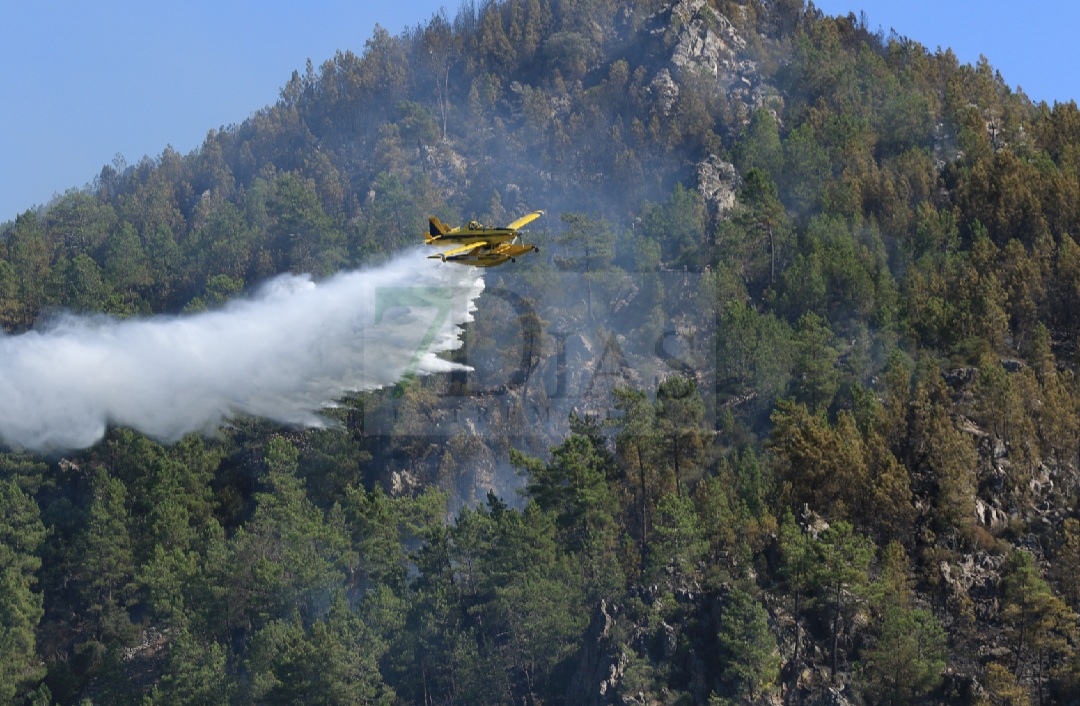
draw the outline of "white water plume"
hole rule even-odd
[[[458,325],[468,320],[484,283],[475,269],[430,262],[415,248],[379,266],[339,274],[317,283],[307,276],[282,275],[268,282],[253,296],[232,302],[220,310],[186,316],[163,316],[123,321],[105,317],[60,316],[44,329],[15,336],[0,335],[0,440],[9,445],[35,451],[54,452],[88,447],[102,438],[108,425],[128,426],[163,442],[173,441],[192,431],[208,432],[237,414],[255,415],[288,424],[323,426],[319,412],[350,391],[367,390],[394,384],[407,373],[428,373],[461,367],[436,356],[460,345]]]

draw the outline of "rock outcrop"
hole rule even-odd
[[[734,165],[721,159],[715,155],[711,155],[697,165],[696,171],[697,181],[697,189],[710,207],[711,215],[715,217],[721,217],[734,207],[740,181]]]
[[[582,647],[577,656],[577,667],[567,690],[567,703],[581,704],[585,706],[598,706],[617,703],[615,687],[621,682],[626,665],[623,647],[614,638],[613,633],[618,613],[617,607],[609,605],[602,600],[581,642]]]

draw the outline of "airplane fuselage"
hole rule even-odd
[[[479,247],[465,253],[445,257],[443,261],[480,267],[490,267],[500,265],[508,261],[514,261],[517,257],[532,252],[539,250],[535,245],[524,245],[504,244],[490,248]]]

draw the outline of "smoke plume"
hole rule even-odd
[[[458,325],[472,317],[473,301],[484,286],[475,269],[430,262],[415,248],[382,265],[340,274],[317,283],[307,276],[284,275],[271,280],[250,298],[240,299],[219,310],[192,315],[120,320],[104,317],[59,316],[45,328],[15,336],[0,336],[0,440],[9,445],[47,453],[88,447],[101,439],[109,425],[129,426],[160,441],[171,442],[192,431],[208,432],[236,414],[260,416],[288,424],[324,426],[319,412],[350,391],[367,390],[393,384],[407,374],[451,370],[458,366],[436,355],[460,345]]]

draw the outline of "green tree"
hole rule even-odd
[[[850,523],[839,521],[830,526],[821,536],[818,546],[820,562],[814,581],[822,592],[822,599],[831,614],[831,677],[835,679],[839,664],[839,645],[846,624],[850,624],[852,611],[857,601],[859,592],[866,586],[868,579],[868,570],[874,554],[874,544],[870,539],[856,532]]]
[[[10,330],[19,325],[22,318],[22,308],[18,291],[17,273],[13,265],[6,260],[0,258],[0,325],[6,330]]]
[[[877,641],[864,653],[865,659],[864,672],[870,692],[882,703],[892,706],[913,703],[935,689],[941,682],[947,660],[947,640],[944,630],[931,612],[925,609],[890,606],[884,612],[877,628]]]
[[[952,403],[936,363],[923,361],[911,397],[909,414],[910,422],[906,441],[907,461],[914,472],[924,472],[937,482],[933,499],[935,532],[967,530],[974,521],[975,493],[975,473],[977,454],[973,440],[957,428],[951,417]]]
[[[786,323],[773,314],[759,312],[752,306],[738,302],[723,302],[717,328],[717,376],[723,376],[725,388],[729,387],[734,399],[754,395],[762,397],[769,403],[787,388],[792,367],[791,332]]]
[[[491,8],[481,13],[479,31],[479,49],[491,67],[501,72],[507,72],[513,64],[515,55],[514,49],[507,35],[503,19],[501,8]]]
[[[800,317],[794,339],[796,353],[793,371],[792,387],[797,399],[807,404],[812,412],[823,412],[829,408],[839,388],[839,373],[837,369],[839,353],[833,345],[834,334],[824,319],[812,312],[807,312]]]
[[[582,214],[566,212],[561,215],[560,219],[567,229],[555,241],[565,248],[579,251],[578,256],[558,258],[557,262],[561,267],[571,271],[581,272],[586,285],[586,314],[588,321],[593,322],[593,288],[595,283],[602,287],[607,277],[605,273],[611,269],[614,252],[615,235],[608,224],[601,218],[592,217]]]
[[[805,405],[781,399],[771,416],[774,426],[767,443],[776,461],[779,479],[782,483],[781,498],[790,509],[801,511],[804,505],[813,511],[841,519],[847,518],[863,504],[869,480],[863,444],[852,416],[846,411],[841,413],[834,428],[821,414],[811,414]]]
[[[552,449],[550,462],[546,464],[538,460],[513,451],[511,457],[515,464],[528,472],[527,492],[542,510],[554,512],[566,546],[574,552],[588,543],[590,535],[596,531],[603,531],[612,523],[611,514],[615,507],[607,482],[609,475],[615,473],[613,459],[599,438],[580,433],[572,433],[561,445]]]
[[[706,231],[706,211],[704,199],[697,191],[685,188],[681,183],[677,183],[666,201],[661,204],[645,204],[642,209],[641,222],[644,236],[660,244],[664,260],[670,263],[690,264],[705,243]]]
[[[783,150],[776,121],[770,112],[762,108],[755,111],[751,116],[750,121],[739,141],[737,152],[737,163],[746,174],[755,169],[760,169],[772,179],[778,178],[783,162]]]
[[[782,192],[789,207],[797,214],[806,214],[817,205],[828,179],[832,176],[828,154],[808,123],[804,123],[788,134],[783,143],[784,161],[784,168],[778,177],[783,185]]]
[[[353,487],[346,488],[343,509],[352,540],[352,547],[359,553],[359,563],[355,581],[359,586],[371,591],[380,586],[389,588],[399,594],[404,594],[410,563],[408,546],[420,540],[425,529],[445,515],[447,495],[431,488],[416,497],[390,497],[377,485],[372,492]]]
[[[390,629],[389,637],[400,636],[391,642],[385,669],[396,677],[391,680],[402,698],[418,704],[438,700],[451,702],[462,693],[469,693],[475,687],[481,662],[476,637],[465,622],[467,616],[463,604],[463,590],[455,574],[453,555],[455,548],[450,529],[440,520],[425,527],[423,544],[412,554],[418,575],[411,583],[411,595],[407,603],[398,605],[387,599],[387,591],[379,590],[370,594],[365,603],[367,610],[377,613],[377,622]],[[403,609],[404,615],[398,616],[392,614]],[[491,681],[490,670],[486,678]]]
[[[551,68],[569,81],[581,80],[598,57],[598,48],[582,33],[570,30],[554,32],[543,41],[540,53]],[[497,40],[499,35],[494,30],[491,35]]]
[[[590,599],[610,595],[623,582],[618,575],[619,528],[615,519],[619,507],[608,481],[618,475],[618,466],[608,450],[596,424],[572,417],[572,432],[561,445],[552,449],[550,462],[546,463],[511,449],[511,462],[528,473],[526,491],[542,511],[554,513],[559,534],[560,543],[566,550],[579,556],[582,574]]]
[[[226,706],[231,703],[235,690],[227,664],[228,656],[226,648],[216,642],[203,644],[184,628],[171,637],[165,666],[159,683],[144,702],[149,706]]]
[[[274,182],[272,194],[267,204],[267,211],[271,219],[270,227],[271,251],[278,271],[309,272],[325,275],[336,270],[344,260],[343,239],[332,220],[326,215],[315,189],[314,181],[299,178],[295,173],[280,174]]]
[[[1054,252],[1054,262],[1053,275],[1050,282],[1051,300],[1051,314],[1055,322],[1064,327],[1074,336],[1080,329],[1080,316],[1076,307],[1080,307],[1080,245],[1068,234],[1062,234]]]
[[[136,230],[132,225],[125,223],[108,239],[105,249],[103,270],[110,286],[117,290],[133,294],[139,289],[149,285],[152,279],[151,272],[142,243]]]
[[[1039,703],[1044,701],[1043,687],[1050,674],[1072,656],[1073,649],[1069,642],[1076,616],[1052,590],[1041,576],[1033,556],[1025,550],[1016,550],[1011,554],[1002,579],[1003,604],[1001,617],[1009,627],[1012,638],[1013,664],[1011,670],[1022,680],[1027,680],[1035,687]]]
[[[677,494],[682,494],[683,482],[696,471],[704,453],[706,436],[704,428],[705,416],[704,403],[692,378],[681,376],[673,376],[661,382],[656,393],[656,421],[664,456],[669,460],[673,475]]]
[[[1057,545],[1057,552],[1052,567],[1053,575],[1056,579],[1064,598],[1074,611],[1080,608],[1080,521],[1075,518],[1067,518],[1062,524],[1060,535]]]
[[[661,439],[656,425],[655,408],[645,392],[624,388],[619,388],[613,391],[616,409],[622,412],[620,430],[616,438],[616,458],[634,484],[633,491],[636,496],[636,522],[642,559],[647,555],[651,521],[658,497],[665,492],[658,466]]]
[[[78,588],[84,612],[91,619],[91,630],[96,638],[105,643],[113,641],[125,642],[133,638],[134,630],[127,612],[128,604],[134,596],[134,560],[128,510],[126,506],[127,492],[123,482],[111,476],[102,466],[94,472],[91,489],[92,495],[86,524],[76,542],[77,555],[81,558]]]
[[[19,328],[26,329],[33,323],[45,301],[45,285],[48,280],[52,258],[52,252],[43,227],[38,218],[31,211],[16,217],[14,225],[6,234],[6,259],[12,267],[13,281],[18,298],[17,311],[13,323]]]
[[[931,611],[913,606],[914,591],[911,586],[909,561],[902,545],[895,541],[887,546],[882,556],[880,577],[870,588],[875,615],[874,624],[875,639],[863,652],[861,673],[869,692],[882,703],[896,705],[912,703],[940,685],[947,658],[947,640],[944,630]]]
[[[863,446],[872,496],[857,514],[862,525],[871,528],[879,542],[892,538],[903,538],[910,534],[916,515],[910,472],[887,447],[885,437],[875,429],[867,432]]]
[[[967,528],[974,520],[975,477],[976,453],[972,440],[955,428],[943,405],[934,403],[929,418],[929,432],[925,440],[927,464],[937,479],[937,493],[934,499],[935,518],[940,528]]]
[[[665,583],[671,591],[691,584],[695,578],[700,575],[699,564],[706,555],[708,548],[701,522],[691,499],[678,493],[671,493],[662,497],[658,503],[646,574],[650,579]]]
[[[441,137],[444,141],[447,136],[447,125],[450,108],[450,79],[451,69],[461,56],[460,37],[455,35],[444,13],[435,14],[424,30],[423,39],[428,51],[429,64],[436,87],[441,123]]]
[[[84,253],[80,253],[64,264],[60,276],[62,280],[59,284],[60,291],[57,296],[61,304],[79,312],[90,312],[101,311],[105,308],[109,293],[100,268],[90,256]]]
[[[208,279],[206,283],[206,296],[207,304],[211,306],[220,306],[235,298],[243,291],[244,283],[242,279],[235,279],[225,274],[219,274]]]
[[[0,480],[0,703],[20,703],[16,701],[45,674],[36,651],[35,630],[44,614],[42,593],[33,589],[41,562],[37,552],[46,535],[36,502],[21,491],[15,481],[4,478]]]
[[[206,223],[200,231],[198,240],[193,239],[188,245],[192,251],[187,254],[188,259],[198,262],[198,267],[229,276],[234,281],[242,281],[247,275],[254,255],[253,250],[255,238],[251,223],[246,219],[236,204],[229,202],[214,209],[209,215]]]
[[[298,450],[284,438],[278,436],[269,440],[265,452],[267,490],[255,494],[255,511],[251,520],[242,526],[230,542],[228,609],[231,623],[239,627],[257,627],[288,610],[297,610],[308,622],[324,614],[328,608],[328,587],[344,585],[344,569],[347,562],[345,528],[331,521],[307,499],[302,481],[296,476]]]
[[[483,569],[487,577],[482,583],[479,596],[491,595],[491,600],[471,610],[480,617],[485,638],[495,649],[485,652],[504,672],[508,690],[515,702],[546,701],[560,692],[553,679],[559,664],[573,655],[587,623],[588,609],[581,585],[574,577],[573,558],[561,553],[557,544],[554,518],[532,502],[521,512],[511,510],[489,493],[487,514],[492,519],[492,539]]]
[[[996,662],[991,662],[986,667],[983,677],[988,699],[982,703],[1005,706],[1031,706],[1031,700],[1029,694],[1019,683],[1017,678],[1006,666]]]
[[[719,645],[724,666],[721,676],[724,680],[737,685],[738,692],[745,695],[746,700],[752,703],[774,689],[780,674],[780,658],[775,639],[769,629],[767,612],[764,607],[749,594],[736,587],[729,595],[720,618]]]
[[[776,184],[765,169],[755,167],[750,169],[745,176],[738,196],[746,208],[737,221],[751,232],[758,233],[762,236],[767,246],[769,255],[769,286],[776,282],[778,253],[786,224],[784,209],[779,199]]]
[[[776,521],[760,501],[751,496],[755,493],[737,467],[733,468],[725,459],[721,464],[718,474],[707,476],[698,483],[693,492],[693,498],[709,548],[707,569],[724,567],[740,576],[747,576],[753,572],[755,557],[759,557],[775,533]]]
[[[395,694],[384,682],[379,672],[377,660],[386,647],[342,604],[337,602],[326,620],[316,621],[308,631],[297,621],[274,621],[253,636],[248,663],[253,683],[252,702],[279,705],[309,703],[324,706],[352,704],[389,706],[394,700]]]

